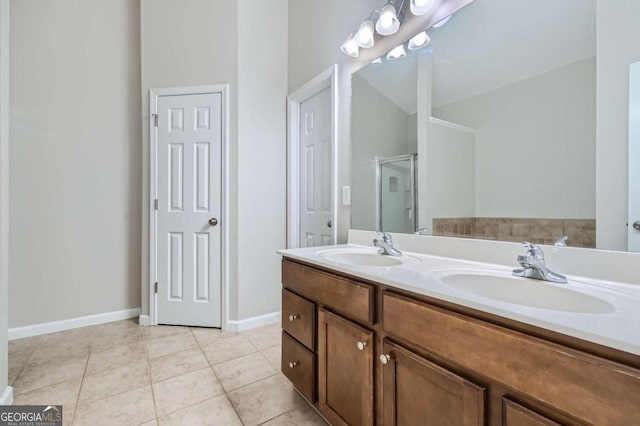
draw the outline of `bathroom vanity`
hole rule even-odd
[[[573,291],[570,286],[514,277],[511,284],[507,268],[485,273],[492,281],[510,284],[537,285],[551,305],[543,306],[531,292],[531,307],[507,297],[492,304],[489,297],[477,297],[458,289],[441,285],[444,275],[472,278],[491,266],[470,262],[406,253],[401,259],[377,255],[374,249],[356,246],[282,251],[282,372],[302,395],[333,425],[572,425],[631,425],[640,423],[640,354],[637,327],[637,289],[623,286],[612,293],[593,284],[572,304],[571,296],[552,292]],[[480,289],[481,281],[472,283]]]

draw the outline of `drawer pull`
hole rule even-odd
[[[289,317],[288,316],[290,322],[293,322],[295,320],[300,318],[301,317],[297,314],[290,314]]]
[[[298,361],[291,361],[293,362],[289,362],[289,364],[288,364],[290,369],[293,369],[300,364],[299,363]]]
[[[381,363],[384,365],[388,364],[388,363],[392,358],[391,354],[381,354],[379,358]]]
[[[367,346],[366,342],[360,341],[358,341],[357,344],[357,348],[361,351],[363,351],[366,347]]]

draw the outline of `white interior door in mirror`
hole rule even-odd
[[[327,88],[301,104],[300,121],[300,139],[301,143],[300,158],[300,247],[312,247],[332,244],[333,236],[331,188],[331,175],[332,171],[331,162],[331,90]]]
[[[158,283],[157,316],[159,324],[173,324],[197,326],[221,327],[221,229],[225,224],[221,222],[221,190],[222,98],[220,93],[176,96],[163,96],[158,98],[157,164],[158,206],[157,239],[157,271]]]
[[[640,62],[636,62],[630,66],[630,78],[629,91],[630,95],[629,108],[629,210],[628,225],[628,251],[640,252]]]

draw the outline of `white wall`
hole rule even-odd
[[[8,295],[9,276],[8,272],[9,264],[9,205],[9,109],[9,41],[9,0],[0,0],[0,399],[2,399],[8,384]],[[11,401],[2,401],[6,403]]]
[[[287,0],[238,0],[238,7],[238,253],[238,316],[239,320],[280,310],[281,293],[280,258],[275,251],[286,247],[286,124],[288,8]]]
[[[352,126],[351,143],[351,165],[352,169],[351,184],[352,189],[351,206],[351,227],[355,229],[375,230],[379,228],[376,218],[376,157],[390,157],[404,154],[408,154],[408,128],[409,116],[398,106],[392,102],[373,87],[361,76],[354,74],[352,80],[351,122]]]
[[[434,109],[433,116],[477,129],[476,152],[476,213],[478,217],[595,218],[595,91],[596,79],[595,58],[590,58],[490,92]]]
[[[628,164],[629,66],[640,59],[640,2],[625,0],[597,0],[597,98],[596,193],[597,204],[596,213],[596,239],[598,248],[623,250],[627,250]]]
[[[426,191],[429,198],[419,206],[427,220],[427,229],[431,230],[433,217],[473,217],[475,213],[475,170],[476,144],[475,135],[470,133],[435,123],[428,122],[427,151],[419,154],[426,156]]]
[[[11,2],[11,119],[10,258],[10,299],[9,326],[14,327],[136,307],[140,305],[139,281],[140,273],[139,207],[140,189],[139,25],[139,3],[128,0],[97,1],[58,0],[54,1],[20,0]]]

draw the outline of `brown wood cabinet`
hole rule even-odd
[[[333,425],[462,425],[518,426],[595,425],[634,426],[640,424],[640,356],[616,350],[467,308],[285,258],[283,262],[283,372],[306,399]]]
[[[318,352],[319,410],[333,425],[373,425],[373,400],[374,396],[373,379],[373,332],[320,308],[319,313]]]

